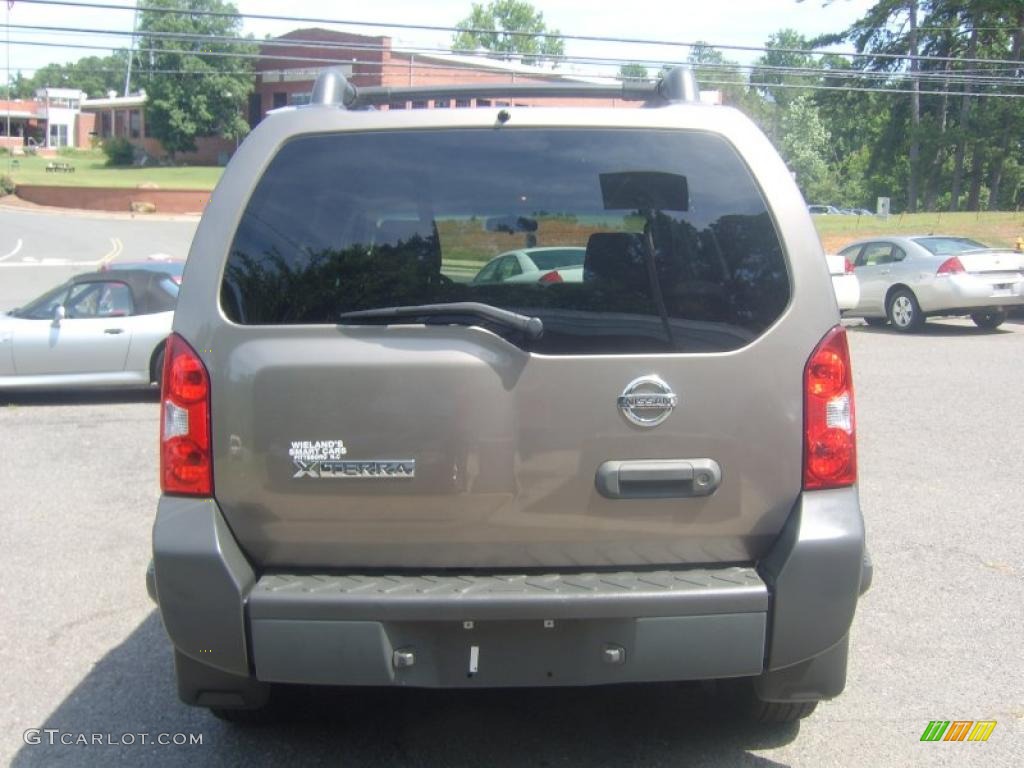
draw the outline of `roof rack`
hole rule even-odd
[[[318,75],[312,91],[311,104],[335,106],[351,109],[389,103],[444,98],[545,97],[574,97],[613,98],[632,101],[662,101],[668,103],[692,103],[700,101],[697,83],[691,68],[681,66],[668,69],[657,82],[602,84],[581,82],[527,83],[451,84],[419,87],[370,87],[358,88],[347,79],[341,67],[330,67]]]

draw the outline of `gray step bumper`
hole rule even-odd
[[[248,602],[255,672],[259,679],[272,682],[463,687],[574,685],[708,678],[758,674],[762,671],[768,602],[768,589],[753,568],[728,568],[573,574],[432,576],[424,575],[268,575],[257,581]]]
[[[528,575],[337,575],[256,574],[213,500],[162,497],[153,534],[155,571],[150,579],[165,626],[176,650],[207,668],[247,679],[286,682],[435,686],[476,685],[562,685],[760,675],[775,687],[764,696],[770,700],[829,697],[841,691],[845,672],[845,643],[859,594],[870,582],[871,569],[865,566],[863,525],[855,488],[803,494],[771,552],[754,567],[674,567],[653,571]]]

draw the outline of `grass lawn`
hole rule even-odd
[[[155,184],[164,189],[191,189],[204,190],[213,189],[221,175],[223,168],[206,166],[184,167],[106,167],[106,156],[101,152],[83,152],[71,155],[46,158],[35,156],[24,156],[10,159],[19,165],[11,169],[11,175],[16,184],[30,184],[91,187],[136,187],[141,184]],[[68,163],[76,169],[73,173],[59,172],[46,172],[46,166],[51,162]],[[8,174],[8,155],[0,155],[0,173]]]
[[[887,220],[871,216],[816,215],[812,217],[826,251],[832,253],[842,249],[846,244],[858,239],[879,235],[899,235],[938,234],[966,236],[992,246],[1013,247],[1018,237],[1024,236],[1024,212],[971,212],[949,213],[932,212],[928,213],[893,215]]]

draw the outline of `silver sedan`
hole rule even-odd
[[[99,386],[145,386],[160,380],[164,343],[171,329],[178,288],[171,274],[131,269],[78,275],[23,307],[0,316],[0,390],[17,388]]]
[[[1005,320],[1007,310],[1024,305],[1024,255],[1008,250],[992,248],[968,238],[953,236],[923,235],[900,237],[879,237],[859,241],[844,248],[839,254],[852,261],[860,287],[860,301],[847,315],[864,317],[869,325],[883,325],[887,322],[900,331],[918,330],[929,316],[969,315],[980,328],[995,329]]]
[[[561,247],[537,247],[521,249],[500,254],[489,261],[472,280],[473,284],[508,283],[542,283],[581,282],[583,277],[583,268],[586,252],[584,247],[565,246]]]

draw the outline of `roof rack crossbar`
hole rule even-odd
[[[419,87],[370,87],[358,88],[347,79],[342,68],[336,67],[324,70],[317,77],[311,99],[312,104],[338,106],[349,109],[381,104],[449,98],[497,98],[560,97],[613,98],[631,101],[650,101],[659,100],[670,103],[699,101],[699,93],[693,71],[685,67],[676,67],[666,71],[657,82],[602,84],[579,82],[527,83],[447,84]]]

